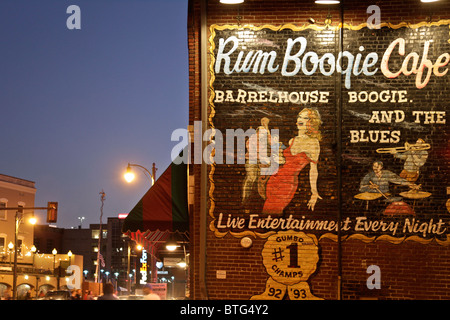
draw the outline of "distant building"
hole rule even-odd
[[[121,288],[134,290],[139,287],[141,276],[140,272],[142,252],[136,249],[136,243],[122,233],[123,218],[109,217],[106,223],[102,224],[102,237],[100,243],[100,251],[103,257],[104,265],[100,264],[100,282],[112,282],[118,290]],[[94,282],[97,263],[98,242],[100,233],[100,224],[91,224],[85,229],[78,228],[66,229],[45,225],[36,225],[35,230],[35,237],[34,242],[38,252],[50,254],[54,247],[58,252],[67,254],[70,250],[73,254],[83,256],[83,271],[85,281]],[[168,252],[162,245],[158,251],[158,260],[165,263],[164,267],[158,270],[158,283],[168,283],[168,297],[184,297],[186,282],[186,271],[175,264],[181,259],[180,252],[176,253]],[[130,250],[128,256],[128,246]]]
[[[62,237],[61,229],[46,227],[50,230],[46,232],[48,236],[40,242],[41,252],[33,251],[35,234],[33,225],[28,223],[28,218],[34,214],[34,209],[26,209],[35,207],[36,182],[0,174],[0,297],[12,296],[14,277],[14,257],[15,227],[16,215],[19,222],[17,233],[17,254],[16,285],[17,299],[23,299],[29,290],[33,298],[41,291],[45,292],[52,289],[61,288],[67,288],[67,274],[63,271],[70,265],[82,265],[82,257],[76,255],[70,256],[63,252],[60,245]],[[55,255],[51,254],[54,247],[59,252]]]
[[[15,218],[16,210],[4,210],[9,207],[35,207],[35,192],[36,194],[35,182],[0,174],[0,253],[4,259],[8,254],[8,244],[14,244],[15,224]],[[33,244],[33,226],[22,222],[18,233],[19,263],[30,263],[28,257],[25,257],[26,250],[29,250]],[[34,210],[23,210],[24,215],[31,215]]]
[[[47,225],[37,225],[35,229],[34,243],[39,253],[50,253],[55,248],[62,253],[66,253],[70,251],[74,254],[83,256],[83,270],[85,281],[94,281],[95,277],[100,230],[100,224],[90,224],[89,228],[83,229],[79,228],[69,229],[59,228]],[[130,273],[134,275],[133,271],[138,260],[137,254],[134,251],[134,246],[130,239],[121,234],[122,220],[118,218],[109,217],[106,223],[102,225],[102,237],[100,243],[100,251],[103,257],[104,267],[100,260],[100,267],[101,281],[112,281],[122,287],[126,287],[128,278],[130,278],[126,276],[128,267],[128,242],[131,246],[130,259]],[[135,277],[131,277],[132,282]]]

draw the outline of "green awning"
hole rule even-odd
[[[122,229],[123,233],[128,234],[131,232],[162,231],[177,232],[184,233],[189,231],[188,196],[188,169],[187,164],[183,163],[179,164],[172,162],[169,166],[142,198],[129,213],[124,222]]]

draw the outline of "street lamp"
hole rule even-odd
[[[56,257],[57,251],[55,247],[52,251],[52,253],[54,257],[53,265],[53,269],[55,269]]]
[[[85,218],[86,217],[78,217],[77,217],[79,221],[80,219],[80,227],[78,228],[82,229],[82,223]]]
[[[12,264],[11,259],[11,252],[12,254],[14,247],[14,245],[11,241],[8,245],[9,256],[10,260],[10,268],[11,266],[11,262]]]
[[[126,172],[124,175],[125,180],[129,183],[134,180],[135,176],[131,168],[133,166],[138,167],[145,171],[150,177],[152,180],[152,184],[153,186],[156,178],[156,172],[157,168],[155,167],[155,163],[153,163],[152,168],[152,173],[146,168],[142,166],[141,165],[128,163],[127,170],[126,168]]]
[[[35,268],[35,256],[37,249],[35,246],[36,245],[33,245],[30,250],[31,250],[33,257],[33,268]]]
[[[69,250],[67,256],[68,254],[69,260],[69,266],[71,266],[71,258],[73,254],[72,254],[71,250]],[[66,269],[66,274],[72,274],[72,272],[68,272]]]
[[[177,249],[178,245],[178,243],[174,240],[170,240],[166,242],[166,249],[170,251],[175,251]]]
[[[55,275],[56,263],[56,257],[57,251],[55,247],[52,251],[53,257],[54,255],[53,264],[53,271]],[[57,288],[59,291],[59,272],[58,270],[57,283]]]
[[[19,207],[15,214],[15,227],[14,248],[14,256],[13,277],[13,297],[14,301],[16,299],[17,287],[17,261],[18,239],[18,232],[20,224],[25,214],[23,211],[23,208]],[[32,213],[32,215],[30,219],[29,218],[29,223],[33,225],[36,223],[36,219],[34,215],[34,213]]]
[[[137,254],[131,254],[132,247],[132,243],[131,239],[128,239],[127,244],[127,276],[125,276],[129,278],[126,278],[127,284],[127,289],[130,294],[131,292],[131,283],[133,275],[132,274],[130,268],[131,270],[131,259],[132,255],[135,259],[137,256]],[[135,246],[135,250],[139,250],[138,251],[142,250],[142,246],[138,244]]]
[[[68,253],[69,261],[69,265],[71,265],[71,261],[72,253],[70,249]]]

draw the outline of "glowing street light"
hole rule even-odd
[[[35,216],[33,215],[34,216],[30,217],[29,222],[31,225],[35,225],[37,222],[37,220]]]
[[[125,180],[129,183],[134,180],[135,176],[134,174],[131,170],[131,168],[129,164],[127,167],[127,170],[125,174],[124,175]]]
[[[24,207],[19,207],[16,209],[18,209],[15,214],[15,227],[14,248],[14,256],[13,277],[13,297],[14,301],[17,297],[16,298],[17,292],[17,252],[19,248],[18,245],[18,237],[19,227],[22,220],[25,214],[23,211]],[[34,215],[34,213],[33,212],[31,218],[27,221],[31,224],[34,225],[37,221]]]
[[[178,245],[176,241],[172,240],[166,242],[166,249],[170,251],[175,251],[177,249]]]
[[[150,173],[150,171],[141,165],[128,163],[127,170],[126,168],[126,172],[124,175],[125,180],[129,183],[133,181],[135,177],[135,175],[132,171],[131,167],[133,166],[138,167],[145,171],[150,177],[152,182],[152,184],[153,186],[156,178],[156,170],[155,163],[153,163],[152,169],[152,173]]]

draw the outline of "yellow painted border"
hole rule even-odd
[[[317,31],[328,30],[337,30],[341,28],[342,24],[336,26],[326,25],[315,25],[306,24],[299,26],[292,24],[286,24],[277,26],[266,24],[260,26],[250,25],[220,25],[214,24],[210,26],[209,48],[210,60],[209,70],[210,74],[209,89],[210,93],[209,100],[209,114],[208,121],[211,129],[215,129],[213,121],[215,114],[215,107],[213,102],[215,97],[215,93],[213,85],[215,78],[214,70],[215,58],[214,54],[215,46],[214,39],[216,35],[215,30],[241,30],[249,29],[254,31],[258,31],[264,29],[269,29],[273,31],[278,31],[288,29],[295,31],[302,31],[308,29],[312,29]],[[212,160],[208,177],[210,185],[209,192],[209,216],[213,219],[210,224],[210,229],[216,237],[221,238],[229,234],[237,238],[247,236],[251,236],[264,239],[277,232],[275,231],[270,231],[263,233],[259,233],[248,230],[241,232],[234,232],[230,231],[222,232],[217,229],[214,225],[216,218],[214,215],[215,201],[213,195],[215,187],[213,177],[215,170],[215,164]],[[442,241],[435,238],[431,239],[424,239],[417,236],[403,237],[399,238],[387,235],[369,237],[362,234],[354,234],[342,236],[341,240],[347,240],[356,239],[367,243],[379,241],[386,241],[395,244],[399,244],[408,241],[413,241],[425,244],[436,243],[440,245],[446,246],[450,245],[450,235],[447,235],[447,239]],[[433,22],[423,22],[412,24],[406,22],[402,22],[398,24],[385,23],[381,23],[379,27],[387,27],[391,29],[399,29],[405,27],[414,29],[425,26],[434,26],[449,25],[450,30],[450,19]],[[365,27],[367,27],[367,23],[363,23],[355,26],[344,23],[343,25],[345,29],[354,30],[360,30]],[[330,239],[334,241],[338,240],[337,234],[327,233],[320,236],[319,241],[323,239]],[[448,42],[450,43],[450,31],[449,32],[449,38]],[[210,141],[214,135],[215,134],[211,134]]]

